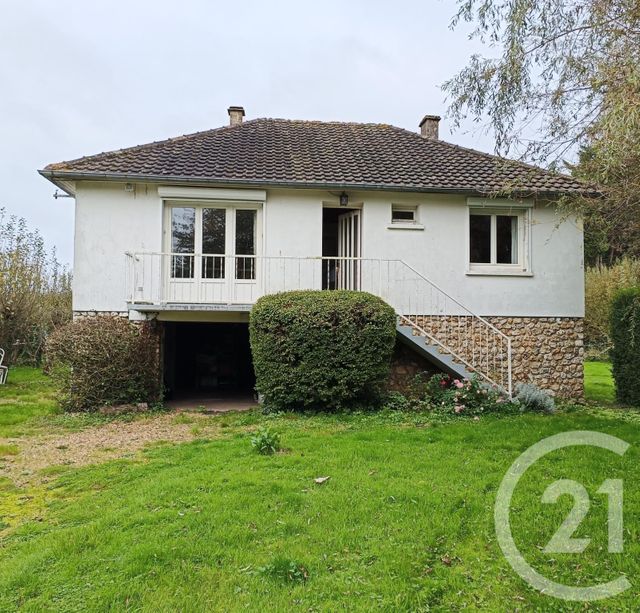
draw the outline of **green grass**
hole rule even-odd
[[[51,415],[56,412],[56,391],[51,382],[50,378],[44,375],[41,370],[30,367],[11,367],[6,385],[0,386],[0,437],[11,437],[23,434],[36,422],[36,418]]]
[[[190,611],[239,610],[362,611],[535,610],[539,611],[638,610],[640,563],[639,412],[593,406],[572,408],[552,416],[533,415],[440,420],[429,415],[396,413],[267,417],[255,412],[209,417],[220,425],[220,438],[177,445],[152,445],[140,457],[88,467],[54,466],[43,471],[53,480],[23,490],[0,478],[0,611]],[[516,542],[527,560],[553,580],[580,585],[609,580],[624,571],[633,587],[615,599],[592,604],[571,604],[545,597],[527,586],[507,564],[496,542],[492,515],[497,489],[508,467],[528,446],[552,434],[571,430],[594,430],[618,436],[633,445],[621,459],[596,449],[574,448],[553,454],[526,472],[513,497],[511,523]],[[541,550],[569,512],[573,502],[566,495],[556,504],[542,504],[541,496],[548,484],[561,477],[581,481],[591,495],[591,510],[575,535],[594,539],[584,554],[544,554]],[[25,380],[34,381],[33,401],[15,378],[12,392],[28,414],[4,428],[39,434],[47,423],[58,428],[68,417],[55,414],[51,387],[47,380],[25,370]],[[596,492],[605,478],[625,479],[625,554],[606,553],[607,500]],[[280,433],[283,451],[265,457],[252,450],[251,435],[263,424]],[[587,398],[606,400],[606,365],[586,364]],[[5,403],[2,408],[18,414],[18,408]],[[190,423],[187,416],[176,416],[176,423]],[[321,486],[313,479],[330,476]]]
[[[615,390],[614,383],[611,372],[611,364],[607,362],[597,362],[585,362],[584,366],[585,380],[585,395],[586,399],[597,403],[606,404],[610,404],[615,402]]]
[[[598,609],[635,610],[638,599],[640,493],[637,474],[640,417],[632,412],[626,421],[617,419],[617,411],[579,409],[550,417],[532,415],[439,423],[424,415],[287,416],[268,418],[255,413],[210,418],[226,422],[221,439],[149,449],[139,461],[119,461],[62,473],[47,491],[48,501],[40,519],[8,531],[0,546],[0,610],[117,611],[298,610],[375,610],[396,611],[482,609],[489,610],[583,610],[542,595],[527,587],[506,563],[496,543],[493,521],[494,494],[507,468],[524,449],[548,435],[574,429],[596,430],[619,436],[634,445],[621,460],[598,450],[569,449],[540,463],[522,480],[513,503],[512,524],[518,545],[529,560],[556,580],[584,584],[626,572],[634,585],[625,595],[598,605]],[[577,535],[590,535],[595,541],[583,555],[544,555],[540,550],[571,508],[570,499],[553,506],[539,501],[546,485],[559,477],[580,479],[593,497],[592,511]],[[606,554],[606,506],[595,492],[605,478],[625,478],[626,546],[624,555]],[[286,451],[263,457],[251,448],[249,432],[265,422],[281,434]],[[313,482],[319,476],[332,477],[320,486]]]

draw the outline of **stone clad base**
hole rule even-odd
[[[387,390],[403,392],[409,388],[411,383],[418,374],[429,377],[440,372],[432,363],[397,339],[392,360],[389,381],[387,386]]]
[[[516,317],[486,316],[485,319],[512,339],[512,367],[514,386],[519,382],[532,383],[556,396],[571,399],[581,399],[584,393],[583,382],[584,333],[583,318],[553,317]],[[391,370],[389,389],[402,390],[414,376],[421,372],[436,372],[436,367],[401,343],[397,343]],[[414,316],[415,323],[437,335],[439,327],[453,323],[457,318],[442,316]],[[131,323],[140,326],[149,326],[157,343],[159,371],[162,363],[162,326],[151,320]],[[128,317],[127,312],[87,312],[74,312],[74,319],[86,317]]]
[[[584,337],[582,318],[559,317],[518,317],[484,316],[486,320],[503,333],[510,337],[512,342],[512,369],[514,386],[519,382],[532,383],[556,396],[571,399],[580,399],[584,396],[583,377]],[[415,320],[417,324],[437,335],[437,329],[451,318],[443,316],[415,316]]]

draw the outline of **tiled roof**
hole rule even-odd
[[[445,191],[471,193],[517,192],[522,193],[566,193],[587,191],[585,185],[569,177],[419,135],[390,125],[268,119],[256,119],[242,123],[153,143],[49,165],[41,173],[50,178],[117,178],[157,180],[186,180],[219,183],[389,189],[416,191]]]

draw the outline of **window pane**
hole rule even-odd
[[[491,263],[491,215],[480,215],[470,214],[470,263]]]
[[[222,209],[204,208],[202,214],[202,253],[207,254],[225,254],[226,209]]]
[[[211,254],[225,254],[226,218],[226,209],[203,208],[202,213],[202,253],[204,254],[202,258],[202,277],[206,279],[222,279],[225,275],[225,258],[218,255],[215,256]]]
[[[236,231],[235,252],[239,255],[255,255],[255,232],[256,210],[236,210]]]
[[[173,253],[178,253],[193,254],[195,249],[195,208],[187,207],[176,207],[171,209],[171,248]],[[171,269],[171,276],[174,278],[193,278],[194,274],[194,259],[193,255],[186,255],[184,256],[172,256]]]
[[[195,208],[171,208],[171,244],[172,252],[177,253],[194,253],[195,237]]]
[[[517,216],[512,216],[498,215],[496,219],[496,237],[497,243],[496,247],[497,255],[497,263],[502,264],[518,264],[518,259]]]
[[[392,222],[413,222],[415,217],[415,212],[411,210],[392,210]]]
[[[254,210],[236,210],[236,224],[235,251],[237,255],[254,256],[256,248],[256,239],[255,235],[256,229],[256,218],[257,212]],[[256,279],[256,264],[255,257],[236,257],[236,279],[251,280]]]

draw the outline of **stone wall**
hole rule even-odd
[[[387,389],[391,391],[406,391],[410,383],[418,374],[425,373],[429,376],[440,372],[432,363],[397,339],[391,365],[391,370]]]
[[[512,370],[514,386],[519,382],[530,382],[558,397],[579,399],[583,397],[583,379],[584,335],[582,318],[545,317],[516,317],[488,316],[485,319],[503,333],[511,338],[512,346]],[[470,351],[471,339],[475,337],[477,341],[476,347],[481,347],[486,336],[486,327],[472,324],[472,319],[468,317],[417,316],[412,318],[420,326],[433,334],[437,338],[445,336],[452,339],[453,349],[464,354]]]
[[[83,319],[90,317],[119,317],[128,318],[128,311],[73,311],[73,320]]]

